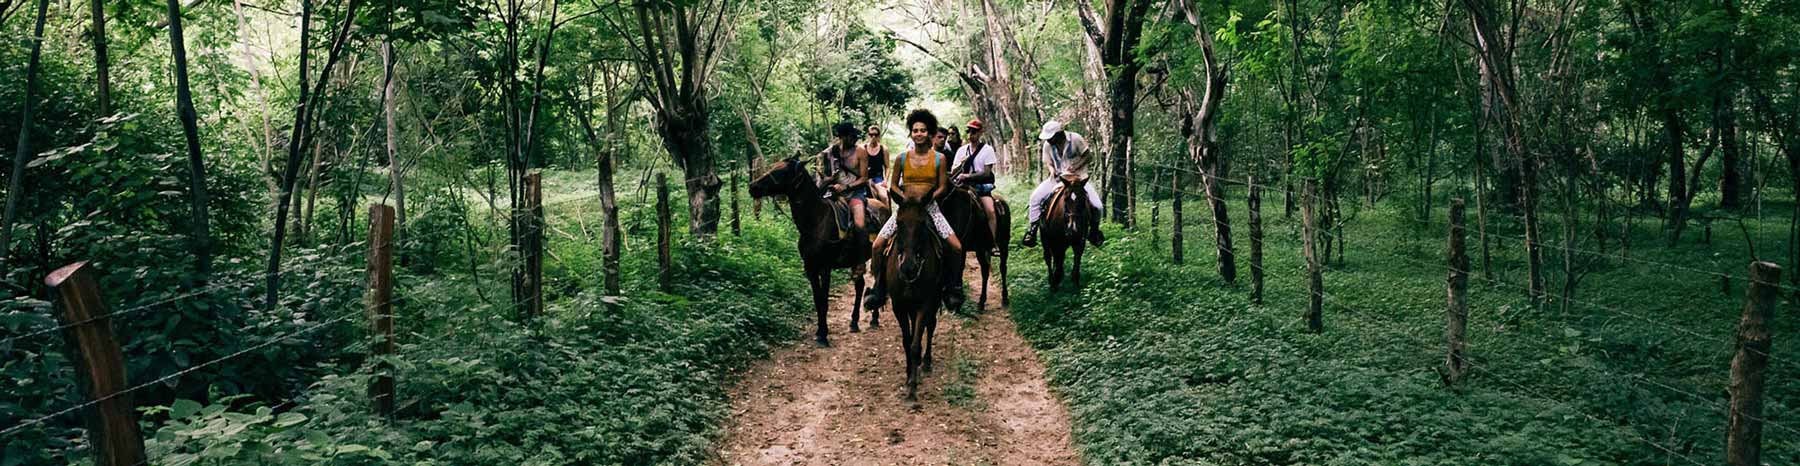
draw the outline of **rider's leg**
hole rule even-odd
[[[928,207],[927,212],[931,218],[934,231],[945,241],[948,247],[945,265],[949,266],[949,272],[942,276],[944,296],[943,303],[947,308],[954,309],[959,308],[964,300],[962,282],[962,272],[966,257],[961,240],[955,233],[937,205],[933,203]]]
[[[996,242],[998,237],[997,232],[997,217],[995,204],[992,196],[981,196],[979,198],[982,206],[987,215],[986,215],[990,232],[990,238],[994,238]]]
[[[874,278],[874,284],[869,290],[862,305],[868,309],[876,309],[886,302],[885,264],[887,257],[886,250],[887,244],[897,231],[896,216],[890,216],[872,245],[871,253],[870,270]]]
[[[1093,185],[1090,184],[1085,187],[1089,205],[1092,213],[1089,217],[1088,241],[1098,247],[1104,244],[1104,236],[1101,227],[1101,221],[1104,216],[1104,212],[1102,199]]]
[[[1036,245],[1040,222],[1047,200],[1054,192],[1059,180],[1055,177],[1042,181],[1032,192],[1028,201],[1028,213],[1029,226],[1021,242],[1023,247],[1032,247]]]
[[[847,202],[852,214],[854,229],[860,236],[865,230],[865,202],[862,198],[852,198]]]

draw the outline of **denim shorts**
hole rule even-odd
[[[867,186],[850,189],[839,194],[846,199],[865,200],[868,198],[870,192]]]
[[[870,184],[884,184],[886,179],[882,176],[872,176],[868,178]]]
[[[984,184],[977,184],[970,186],[978,196],[990,196],[996,188],[996,185],[991,183],[986,183]]]

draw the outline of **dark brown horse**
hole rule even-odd
[[[1095,215],[1086,198],[1085,181],[1072,176],[1063,176],[1061,180],[1061,185],[1047,201],[1041,230],[1045,263],[1049,273],[1049,285],[1053,291],[1058,289],[1063,278],[1066,252],[1073,248],[1073,263],[1070,275],[1074,286],[1079,287],[1081,282],[1081,263],[1086,245],[1085,241],[1090,226],[1089,215]]]
[[[817,319],[816,342],[821,346],[829,346],[826,318],[828,309],[831,272],[836,269],[850,269],[856,302],[861,302],[864,292],[864,270],[870,254],[871,242],[867,232],[856,232],[840,238],[832,202],[822,198],[824,192],[804,167],[805,162],[795,157],[774,164],[763,174],[750,183],[749,192],[753,197],[786,196],[792,219],[799,232],[798,248],[812,293]],[[886,208],[877,201],[869,200],[870,208],[865,218],[866,225],[880,225],[886,222]],[[853,304],[850,328],[852,332],[859,332],[860,307]],[[877,319],[871,316],[870,327],[877,326]]]
[[[922,372],[929,372],[932,365],[932,350],[944,276],[952,268],[943,254],[947,247],[932,229],[927,207],[929,203],[928,194],[915,189],[891,192],[891,198],[898,204],[894,214],[897,228],[884,262],[883,274],[896,318],[899,322],[906,365],[907,399],[917,401],[917,384]]]
[[[1002,293],[1001,304],[1009,305],[1009,288],[1007,284],[1007,269],[1010,241],[1010,207],[1000,196],[992,196],[995,206],[996,228],[990,232],[986,213],[973,189],[963,187],[951,191],[939,204],[944,215],[962,242],[965,251],[975,253],[981,272],[982,281],[977,310],[986,310],[990,274],[993,256],[999,255],[1000,288]],[[955,279],[961,280],[959,266],[958,275]]]

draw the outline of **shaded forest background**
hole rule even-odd
[[[78,416],[41,417],[81,401],[43,276],[70,261],[92,261],[112,306],[133,381],[157,381],[136,394],[158,462],[285,463],[414,461],[453,464],[691,463],[706,460],[732,370],[789,337],[804,300],[781,206],[742,198],[742,184],[766,162],[820,150],[834,122],[884,125],[889,149],[898,149],[902,111],[927,106],[947,122],[987,121],[1011,190],[1040,177],[1033,136],[1045,120],[1064,120],[1094,143],[1112,229],[1127,229],[1111,279],[1128,281],[1168,254],[1155,227],[1171,197],[1198,203],[1200,266],[1226,288],[1245,281],[1244,199],[1256,187],[1278,235],[1314,237],[1327,272],[1353,278],[1373,268],[1441,279],[1443,272],[1385,258],[1441,249],[1440,238],[1450,198],[1466,199],[1471,213],[1473,271],[1509,301],[1489,303],[1558,323],[1534,330],[1579,341],[1603,332],[1584,326],[1594,301],[1684,329],[1707,324],[1703,343],[1653,338],[1644,327],[1617,328],[1597,364],[1711,399],[1722,397],[1723,372],[1694,361],[1725,343],[1735,307],[1748,261],[1800,262],[1800,3],[1792,0],[1106,1],[927,0],[887,1],[238,0],[189,2],[0,0],[0,164],[5,169],[0,370],[10,382],[0,407],[4,464],[68,464],[86,453]],[[1559,453],[1601,462],[1659,464],[1649,455],[1716,457],[1720,426],[1680,397],[1622,397],[1580,405],[1628,428],[1581,420],[1522,435],[1533,441],[1624,431],[1629,446],[1557,445],[1510,459],[1531,464]],[[396,206],[403,356],[387,362],[404,376],[399,421],[390,424],[362,410],[359,390],[372,371],[360,312],[369,203]],[[1083,450],[1099,463],[1180,457],[1179,448],[1129,436],[1083,396],[1096,388],[1068,347],[1102,351],[1091,335],[1123,335],[1169,322],[1064,320],[1024,313],[1020,327],[1049,358],[1058,389],[1072,394]],[[667,173],[677,192],[677,288],[666,291],[655,282],[653,173]],[[1121,291],[1078,303],[1028,294],[1023,302],[1094,309],[1205,300]],[[1250,464],[1355,457],[1353,446],[1282,446],[1320,457],[1251,456]],[[1515,347],[1494,362],[1515,379],[1559,370],[1517,366],[1537,354]],[[1413,288],[1379,302],[1436,305],[1442,288]],[[1800,390],[1775,388],[1769,412],[1789,412]],[[1636,261],[1677,266],[1668,284],[1647,277]],[[1594,396],[1553,378],[1526,385],[1570,396]],[[544,209],[527,209],[528,178],[543,176]],[[1334,281],[1333,290],[1382,287],[1382,278]],[[1316,198],[1316,228],[1299,229],[1305,197]],[[1316,342],[1295,354],[1330,355],[1345,348]],[[1269,252],[1295,271],[1299,247]],[[1770,448],[1793,459],[1800,449],[1789,436]],[[1785,297],[1800,296],[1800,273],[1789,273]],[[207,430],[215,418],[244,428]],[[1549,345],[1571,361],[1583,352]],[[1028,270],[1018,286],[1042,283]]]

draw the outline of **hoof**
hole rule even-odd
[[[815,345],[820,348],[827,348],[831,346],[830,342],[828,338],[824,336],[818,336],[815,340]]]
[[[933,372],[933,366],[931,361],[929,359],[923,363],[922,371],[929,374]]]
[[[860,333],[861,329],[855,321],[852,321],[849,328],[849,333]]]
[[[881,328],[880,327],[879,321],[874,319],[871,319],[868,325],[871,329]]]

